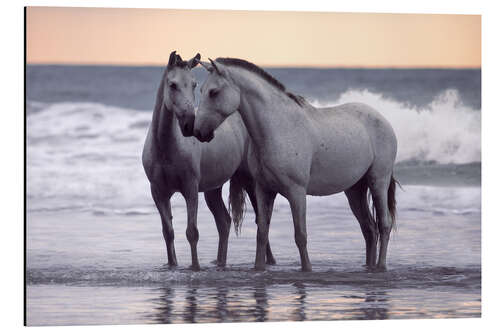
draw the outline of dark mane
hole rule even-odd
[[[230,66],[234,66],[242,68],[254,73],[258,75],[272,85],[280,90],[293,100],[300,106],[306,105],[306,100],[302,96],[296,95],[286,90],[285,86],[270,74],[261,68],[254,64],[242,59],[234,58],[217,58],[216,61],[224,65]]]

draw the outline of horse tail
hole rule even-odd
[[[399,182],[395,179],[393,175],[391,175],[391,179],[390,184],[388,190],[388,207],[392,222],[392,228],[396,229],[396,184],[400,186]]]
[[[389,214],[391,218],[391,228],[396,229],[396,215],[397,211],[396,206],[396,184],[401,188],[400,184],[391,174],[391,179],[389,184],[387,200],[388,206]],[[371,202],[371,218],[374,224],[378,226],[379,222],[377,216],[375,207],[370,189],[368,189],[367,198],[368,202],[372,201]],[[370,200],[370,196],[371,198],[373,200]]]
[[[237,175],[235,175],[230,179],[229,198],[229,208],[234,226],[235,231],[238,236],[241,231],[241,226],[244,214],[245,207],[246,201],[246,197],[244,189],[244,178]]]

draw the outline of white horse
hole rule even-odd
[[[328,108],[314,108],[301,97],[289,93],[281,83],[257,66],[241,59],[219,58],[214,62],[203,64],[210,73],[201,89],[202,97],[194,125],[194,134],[202,142],[211,140],[217,127],[228,117],[238,110],[250,135],[251,173],[257,181],[255,190],[257,199],[258,227],[255,268],[262,271],[265,267],[265,251],[268,240],[268,230],[275,197],[278,192],[289,200],[291,208],[295,232],[295,241],[300,253],[302,270],[310,272],[311,266],[307,250],[306,213],[306,194],[322,196],[345,191],[351,208],[360,225],[366,244],[366,264],[369,268],[386,269],[386,257],[389,238],[395,219],[395,181],[393,177],[393,169],[397,148],[397,141],[392,127],[378,112],[366,105],[358,103],[350,103]],[[375,220],[371,215],[367,199],[368,188],[371,194],[376,211]],[[380,243],[378,263],[376,261],[379,233]]]
[[[184,61],[173,51],[171,55],[158,89],[152,121],[145,142],[142,158],[144,169],[150,182],[152,195],[161,217],[163,234],[166,245],[169,265],[176,266],[177,262],[174,245],[174,235],[170,199],[175,192],[180,192],[186,200],[188,220],[186,234],[190,244],[192,257],[192,269],[199,270],[197,251],[197,243],[199,236],[197,225],[198,192],[204,192],[206,203],[214,216],[219,234],[219,244],[217,258],[217,264],[224,267],[226,263],[228,238],[231,224],[231,219],[222,199],[221,191],[224,183],[230,179],[230,204],[236,231],[240,225],[245,199],[244,189],[248,194],[255,208],[254,182],[247,167],[248,135],[240,116],[230,117],[222,124],[217,132],[217,138],[208,144],[201,143],[192,136],[194,113],[194,91],[196,84],[191,69],[199,63],[200,54],[188,61]],[[267,260],[270,265],[275,263],[270,247],[267,246]]]

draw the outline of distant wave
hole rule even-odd
[[[28,207],[31,212],[49,208],[80,207],[84,210],[92,210],[106,207],[106,213],[110,212],[118,214],[134,211],[131,207],[144,207],[152,203],[149,193],[149,185],[142,168],[141,155],[143,145],[151,118],[151,113],[94,103],[67,102],[51,104],[30,103],[38,108],[27,115],[27,179]]]
[[[373,107],[383,114],[393,126],[398,140],[398,149],[397,162],[409,160],[435,162],[445,164],[450,163],[461,164],[481,161],[481,112],[464,105],[457,90],[447,90],[436,97],[432,103],[422,108],[411,107],[383,96],[383,95],[367,91],[352,90],[342,94],[339,99],[331,102],[314,101],[313,105],[322,107],[336,105],[349,102],[363,102]]]
[[[447,90],[440,94],[427,106],[418,108],[366,90],[351,90],[343,93],[336,101],[312,101],[313,105],[320,107],[330,106],[350,102],[363,102],[375,108],[387,118],[395,130],[398,140],[397,162],[410,161],[462,164],[481,161],[481,111],[464,105],[457,90]],[[115,141],[132,141],[138,139],[133,133],[143,132],[148,127],[151,117],[149,112],[136,112],[141,110],[128,109],[95,103],[72,102],[51,104],[27,101],[28,115],[28,138],[36,140],[60,140],[66,138],[65,134],[77,139],[94,135],[101,136],[119,127],[124,130],[113,134]],[[43,127],[44,136],[40,137],[36,132]]]

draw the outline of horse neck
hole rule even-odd
[[[295,115],[302,117],[304,114],[298,105],[282,91],[275,93],[277,88],[252,73],[247,73],[243,70],[233,70],[231,72],[231,76],[233,83],[237,85],[240,91],[241,100],[239,110],[241,116],[252,140],[257,146],[261,146],[270,143],[272,138],[280,135],[276,129],[282,127],[283,124],[296,119]]]

